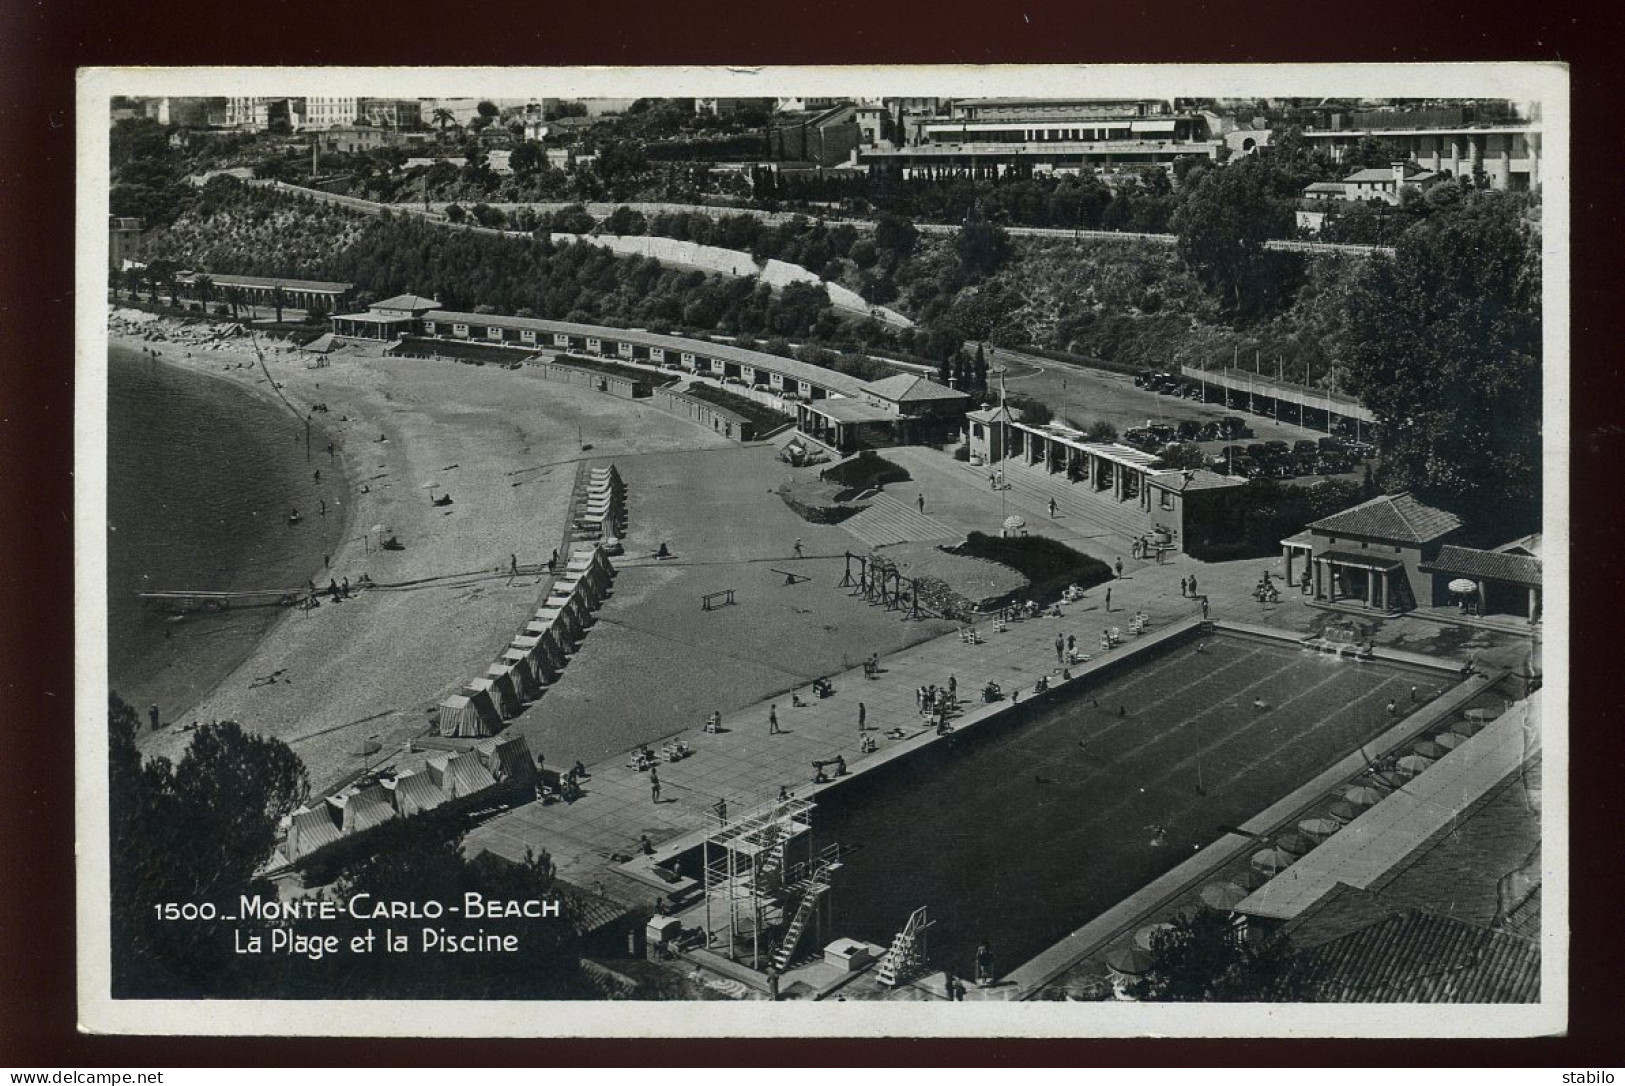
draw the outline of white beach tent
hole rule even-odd
[[[406,773],[397,778],[395,791],[396,807],[401,817],[407,817],[434,809],[448,801],[446,794],[425,771],[421,773]]]
[[[533,783],[537,778],[537,769],[525,738],[521,735],[514,735],[484,741],[476,745],[474,749],[481,761],[498,783],[514,782],[524,784]]]
[[[448,799],[462,799],[494,786],[495,780],[473,751],[466,751],[456,755],[444,755],[430,759],[427,765],[429,775],[446,795]]]
[[[326,845],[338,841],[341,836],[339,809],[323,798],[310,807],[302,807],[292,813],[286,844],[285,853],[290,861],[295,861],[316,851]]]
[[[535,699],[542,692],[533,665],[528,656],[513,662],[503,660],[493,663],[487,670],[487,677],[495,679],[504,678],[521,702],[527,702]]]
[[[471,696],[481,693],[485,693],[496,707],[501,718],[505,721],[517,716],[523,707],[516,691],[506,677],[494,678],[483,676],[470,680],[463,692]]]
[[[347,836],[352,835],[381,824],[396,817],[396,812],[393,801],[393,794],[379,782],[349,794],[344,800],[342,832]]]
[[[501,717],[489,694],[483,691],[470,695],[450,695],[439,704],[439,734],[448,737],[481,738],[496,734],[501,728]]]

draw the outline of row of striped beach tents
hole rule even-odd
[[[625,484],[614,464],[606,467],[593,469],[588,477],[585,493],[580,495],[581,509],[574,522],[575,538],[588,538],[607,543],[619,536],[626,523]]]
[[[546,600],[483,676],[470,681],[460,693],[446,697],[438,708],[438,731],[442,737],[481,738],[494,735],[547,685],[557,680],[570,652],[581,642],[591,621],[591,614],[607,596],[614,571],[602,548],[594,544],[578,545],[570,554],[565,571],[556,576]]]
[[[291,863],[343,838],[360,833],[395,818],[404,818],[440,807],[446,803],[475,796],[500,785],[534,786],[538,771],[524,736],[516,734],[486,740],[463,752],[432,755],[421,771],[400,774],[392,781],[377,781],[360,788],[350,789],[294,812],[290,817],[283,852]]]

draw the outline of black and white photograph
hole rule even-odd
[[[1563,1030],[1567,997],[1567,710],[1568,80],[1560,65],[799,69],[95,69],[81,74],[77,430],[79,949],[81,1021],[101,1032],[558,1036],[1528,1036]]]

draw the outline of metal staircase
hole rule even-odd
[[[926,932],[933,922],[927,918],[927,907],[923,906],[913,912],[903,930],[895,936],[890,948],[882,959],[877,974],[878,983],[890,987],[895,987],[909,979],[926,961]]]
[[[836,864],[826,860],[819,863],[805,881],[802,894],[794,916],[787,927],[772,959],[774,967],[782,972],[793,961],[800,941],[808,925],[813,918],[820,901],[829,888],[830,873]]]

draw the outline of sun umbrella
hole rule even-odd
[[[1138,976],[1148,971],[1153,963],[1152,955],[1131,943],[1121,945],[1107,953],[1105,960],[1107,965],[1112,971],[1125,976]]]
[[[1454,594],[1465,595],[1474,593],[1479,589],[1475,581],[1465,578],[1458,578],[1450,581],[1447,586],[1448,590]]]
[[[1288,831],[1275,836],[1273,840],[1276,847],[1296,856],[1300,856],[1314,848],[1314,843],[1301,834]]]
[[[1347,802],[1358,806],[1371,806],[1382,800],[1388,794],[1376,786],[1369,784],[1356,784],[1343,789],[1343,797]]]
[[[1188,923],[1193,922],[1201,911],[1199,904],[1189,903],[1176,909],[1167,917],[1168,921],[1175,923],[1183,922]]]
[[[1435,737],[1434,741],[1437,746],[1447,750],[1454,749],[1465,741],[1465,737],[1451,731],[1446,731]]]
[[[1409,755],[1398,760],[1396,764],[1397,769],[1409,775],[1415,775],[1421,773],[1433,764],[1433,760],[1417,755]]]
[[[1335,818],[1325,817],[1302,819],[1298,824],[1298,829],[1308,835],[1315,837],[1327,837],[1341,829],[1342,823]]]
[[[1025,520],[1021,517],[1017,515],[1009,515],[1003,522],[1003,526],[1006,531],[1019,531],[1025,527]]]
[[[1159,933],[1174,931],[1174,924],[1166,922],[1158,922],[1146,926],[1138,930],[1133,937],[1133,942],[1136,947],[1142,950],[1151,951],[1155,940]]]
[[[1442,757],[1445,751],[1438,743],[1428,740],[1423,740],[1414,744],[1412,750],[1415,755],[1425,758],[1436,759]]]
[[[1488,708],[1473,708],[1465,711],[1463,715],[1467,720],[1480,723],[1486,723],[1501,714],[1500,710]]]
[[[1294,863],[1296,859],[1292,854],[1276,847],[1269,847],[1256,852],[1251,858],[1251,863],[1254,868],[1272,875]]]
[[[1208,884],[1201,890],[1200,897],[1204,904],[1218,911],[1229,911],[1249,896],[1249,891],[1234,882],[1222,881]]]
[[[1359,811],[1353,804],[1345,800],[1337,800],[1330,804],[1326,812],[1328,816],[1341,822],[1346,823],[1358,817]]]
[[[1484,725],[1481,721],[1466,719],[1454,723],[1451,727],[1452,732],[1464,738],[1470,737],[1483,729]]]

